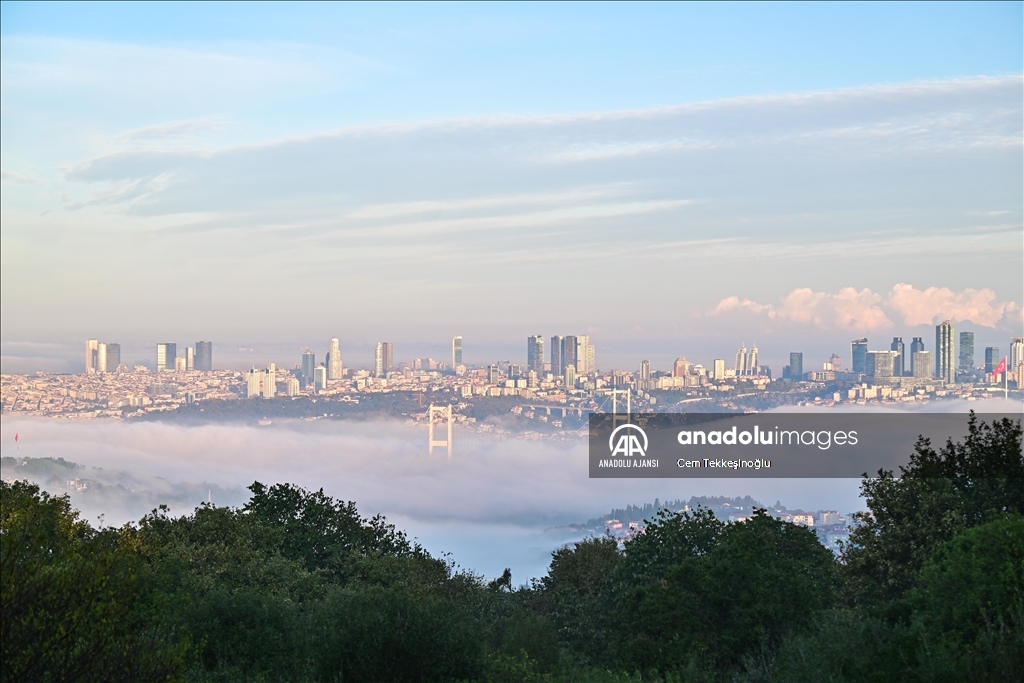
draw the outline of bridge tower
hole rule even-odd
[[[446,447],[449,461],[452,456],[452,429],[453,419],[452,406],[436,406],[431,404],[428,409],[428,453],[432,454],[435,447]],[[434,436],[435,432],[435,414],[438,418],[447,420],[447,436],[446,440],[435,440]]]

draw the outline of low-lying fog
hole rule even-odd
[[[3,417],[2,426],[2,456],[16,455],[15,433],[20,435],[20,456],[61,458],[105,472],[83,472],[78,476],[114,483],[116,471],[129,472],[135,488],[149,489],[137,499],[71,497],[91,522],[102,513],[104,523],[115,525],[140,518],[162,496],[178,515],[211,496],[215,504],[238,505],[248,497],[244,487],[256,480],[266,483],[289,482],[356,503],[365,516],[382,513],[435,554],[448,552],[459,565],[491,577],[510,566],[517,584],[545,573],[553,549],[578,537],[545,529],[584,521],[625,505],[706,495],[751,496],[769,505],[778,499],[789,508],[853,510],[862,508],[858,495],[859,479],[803,480],[792,479],[698,480],[589,479],[585,440],[569,443],[518,440],[482,440],[456,431],[452,460],[441,449],[428,456],[425,428],[397,422],[314,421],[276,422],[266,426],[231,424],[188,426],[154,422],[65,421]]]

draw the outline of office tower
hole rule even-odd
[[[932,377],[931,371],[932,363],[931,352],[923,351],[914,351],[912,357],[912,368],[913,376],[920,379]]]
[[[98,340],[86,340],[85,363],[85,373],[90,374],[96,372],[98,346],[99,344]]]
[[[312,382],[313,381],[316,366],[315,357],[315,353],[308,347],[303,353],[301,357],[301,374],[303,386]]]
[[[186,347],[186,370],[191,371],[195,369],[195,350],[191,347]]]
[[[955,327],[951,321],[947,320],[936,327],[935,374],[937,378],[950,383],[955,381],[956,358],[955,347]]]
[[[747,349],[744,343],[739,349],[736,354],[735,373],[738,376],[747,374]]]
[[[725,376],[725,359],[714,359],[714,379],[719,380],[723,379]]]
[[[212,371],[212,341],[197,341],[195,344],[195,369],[201,371]]]
[[[912,341],[909,357],[910,361],[910,374],[914,377],[930,377],[931,368],[929,367],[925,374],[919,374],[914,364],[914,357],[916,353],[925,351],[925,346],[921,337],[914,337]]]
[[[877,380],[888,380],[893,377],[896,353],[897,352],[889,350],[887,351],[869,351],[866,355],[866,370],[865,375],[870,378]]]
[[[98,343],[96,353],[95,371],[99,373],[103,373],[107,372],[107,343]]]
[[[591,355],[591,348],[589,335],[581,335],[577,336],[576,357],[576,361],[575,365],[577,374],[581,376],[593,371],[588,362]]]
[[[645,382],[650,379],[650,361],[645,359],[641,361],[639,369],[640,380]]]
[[[256,398],[260,396],[261,392],[262,376],[262,372],[254,368],[248,371],[247,376],[247,398]]]
[[[497,385],[500,380],[500,370],[499,365],[493,364],[488,367],[488,383],[493,385]]]
[[[596,372],[596,353],[595,346],[589,342],[589,335],[586,347],[586,362],[587,368],[590,373]]]
[[[562,344],[561,362],[563,369],[568,365],[572,365],[575,372],[578,362],[577,354],[578,346],[578,340],[576,336],[568,335],[563,337]]]
[[[894,337],[890,349],[898,354],[894,360],[893,376],[903,377],[905,373],[905,347],[901,337]]]
[[[454,336],[452,339],[452,370],[456,369],[459,365],[463,365],[463,340],[462,336]]]
[[[544,360],[544,338],[538,334],[527,338],[527,367],[528,371],[533,371],[539,374],[543,372]]]
[[[379,342],[376,347],[375,352],[375,375],[379,377],[383,377],[392,370],[393,356],[393,344],[389,342]]]
[[[108,343],[106,346],[106,366],[108,372],[117,372],[121,364],[121,349],[119,343]]]
[[[268,368],[263,371],[262,378],[261,394],[263,398],[274,399],[276,392],[276,368],[272,363]]]
[[[790,377],[798,382],[803,379],[803,356],[802,352],[790,352]]]
[[[299,395],[301,390],[299,379],[293,375],[287,378],[286,391],[288,397],[294,397]]]
[[[174,367],[174,372],[178,373],[182,373],[186,372],[187,367],[186,363],[186,359],[183,355],[175,358]]]
[[[833,371],[837,372],[841,372],[843,365],[841,357],[837,354],[832,354],[829,360]]]
[[[326,389],[327,385],[327,369],[324,364],[321,364],[314,369],[314,375],[313,379],[315,392]]]
[[[566,364],[564,372],[564,378],[565,388],[568,390],[575,388],[576,382],[576,372],[575,367],[571,364]]]
[[[550,363],[550,371],[555,376],[562,376],[564,367],[562,353],[564,342],[564,338],[559,335],[551,336]]]
[[[175,343],[157,343],[157,372],[166,371],[173,371],[175,368],[175,361],[177,356]]]
[[[521,377],[521,366],[517,364],[509,364],[507,373],[509,378],[514,379]]]
[[[851,368],[853,373],[862,374],[866,373],[866,355],[868,351],[868,341],[865,337],[851,341],[852,359],[852,364]]]
[[[1015,371],[1020,370],[1024,361],[1024,337],[1014,337],[1011,339],[1010,352],[1008,362],[1008,370]]]
[[[974,369],[974,333],[965,331],[960,333],[959,338],[958,370],[962,372],[969,372]]]
[[[755,344],[747,351],[745,364],[747,369],[747,374],[752,375],[757,375],[759,372],[758,357],[758,349]]]
[[[991,374],[996,366],[1000,363],[1001,359],[998,347],[986,347],[984,352],[985,366],[985,374]]]
[[[685,358],[681,357],[676,359],[673,365],[672,374],[673,377],[686,377],[689,373],[689,363]]]
[[[341,380],[343,375],[342,356],[340,348],[340,343],[338,338],[331,338],[329,344],[329,350],[325,362],[327,370],[327,380]]]

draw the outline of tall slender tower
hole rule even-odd
[[[463,339],[461,335],[452,337],[452,370],[463,364]]]
[[[851,369],[853,373],[866,374],[866,364],[868,348],[868,342],[867,338],[861,338],[851,341],[852,361],[852,365]]]
[[[959,337],[959,345],[958,370],[962,372],[969,372],[974,369],[974,333],[969,331],[961,331]]]
[[[550,370],[553,375],[558,376],[562,375],[564,366],[562,353],[564,342],[564,338],[559,335],[551,336],[550,361]]]
[[[910,374],[914,377],[929,377],[931,372],[930,365],[923,374],[917,370],[915,364],[915,354],[921,352],[925,352],[925,346],[921,337],[914,337],[912,340],[909,358],[910,358]]]
[[[901,337],[894,337],[891,346],[891,350],[897,354],[894,360],[893,376],[903,377],[905,373],[905,347]]]
[[[201,371],[212,371],[212,341],[197,341],[195,344],[195,369]]]
[[[955,382],[956,361],[955,344],[955,328],[951,320],[947,320],[936,327],[936,356],[935,361],[936,377],[950,383]]]
[[[86,340],[85,361],[85,372],[90,374],[97,372],[97,355],[99,344],[98,340]]]
[[[543,373],[544,359],[544,338],[540,335],[534,335],[527,338],[527,363],[528,371],[532,371],[538,373],[538,375]]]
[[[327,366],[328,380],[338,380],[342,379],[343,370],[342,363],[342,356],[340,348],[340,343],[338,338],[330,338],[329,349],[326,366]]]

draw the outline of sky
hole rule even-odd
[[[425,355],[446,359],[451,335],[462,334],[469,363],[525,358],[526,335],[591,334],[599,367],[634,367],[644,357],[666,370],[677,355],[707,364],[753,342],[778,373],[791,351],[803,351],[808,369],[863,335],[884,349],[892,336],[934,338],[933,325],[947,318],[976,333],[976,349],[1024,334],[1024,39],[1022,3],[864,4],[26,4],[0,4],[0,338],[4,371],[76,370],[85,338],[116,342],[146,361],[155,342],[212,339],[224,363],[295,362],[301,349],[339,336],[348,365],[369,365],[376,340],[395,341],[397,361]]]

